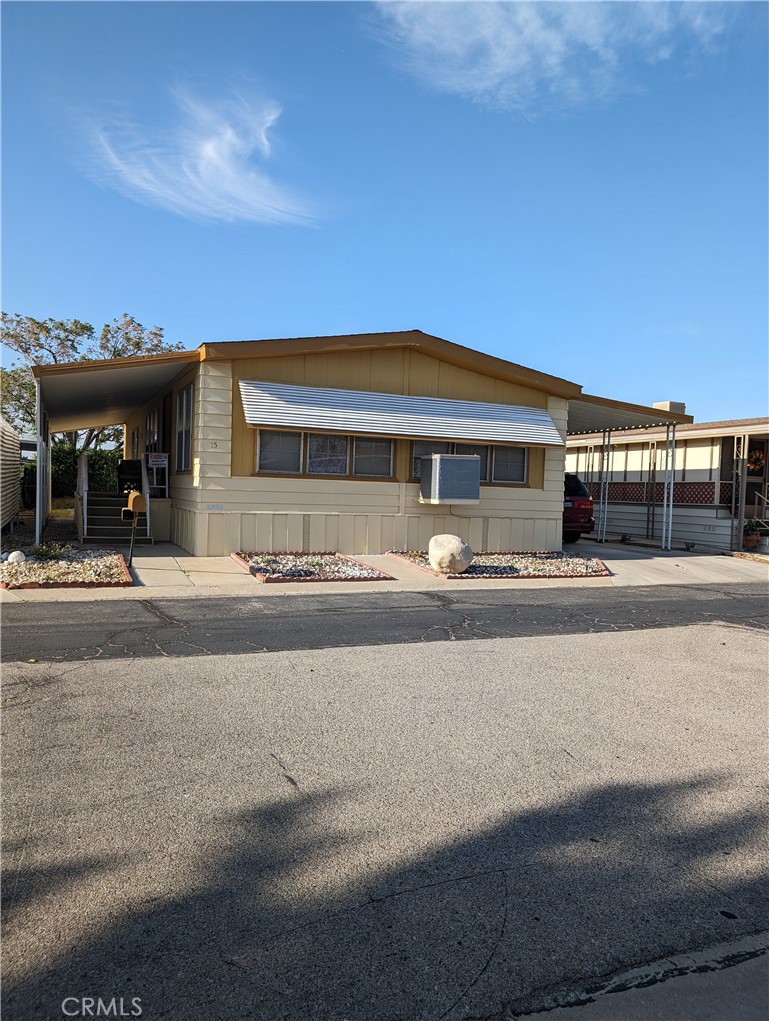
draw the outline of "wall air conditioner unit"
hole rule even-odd
[[[419,502],[430,504],[478,504],[480,500],[480,457],[476,455],[435,454],[421,458],[421,481]]]

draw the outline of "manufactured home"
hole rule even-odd
[[[766,522],[769,493],[766,461],[769,450],[769,418],[746,419],[678,425],[673,457],[672,516],[672,538],[678,542],[722,549],[739,549],[742,545],[743,522],[751,517]],[[613,436],[607,449],[605,435],[594,433],[567,438],[566,469],[581,476],[597,501],[605,479],[606,498],[603,524],[607,532],[645,539],[660,539],[663,523],[663,479],[667,432],[657,426]],[[597,529],[601,529],[601,507],[597,508]]]
[[[4,528],[8,525],[13,526],[13,522],[19,513],[21,507],[20,486],[20,437],[10,424],[0,417],[0,527]]]
[[[205,344],[196,350],[145,357],[36,367],[38,410],[38,522],[44,522],[49,502],[46,450],[52,432],[112,424],[124,426],[124,457],[117,494],[94,493],[89,487],[87,457],[81,458],[76,499],[78,525],[83,541],[119,541],[121,493],[130,486],[145,492],[148,510],[140,525],[154,541],[170,540],[195,555],[222,555],[237,550],[379,553],[392,548],[425,548],[432,534],[450,532],[464,537],[475,550],[558,550],[561,542],[566,436],[572,424],[580,431],[674,425],[692,421],[686,415],[584,395],[579,384],[415,331]],[[474,500],[424,499],[421,486],[422,458],[438,454],[474,459],[479,483]]]

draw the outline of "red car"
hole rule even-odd
[[[563,543],[576,542],[583,533],[594,531],[595,523],[593,515],[593,501],[587,488],[583,481],[575,474],[565,473],[565,480],[563,523]]]

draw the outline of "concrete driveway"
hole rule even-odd
[[[106,601],[16,602],[4,608],[10,658],[4,669],[4,1016],[19,1021],[60,1018],[65,997],[140,998],[143,1017],[315,1021],[433,1021],[516,1016],[569,1001],[618,971],[744,938],[766,928],[766,585],[763,565],[710,557],[721,583],[695,581],[695,562],[676,554],[664,562],[672,577],[691,570],[691,583],[538,589],[414,592],[291,595],[261,585],[253,599],[213,589],[179,599],[170,592]],[[622,549],[616,577],[634,555]],[[115,638],[120,619],[137,626]],[[755,979],[752,1001],[765,991]]]

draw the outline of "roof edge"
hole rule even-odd
[[[112,359],[87,360],[63,363],[40,364],[31,366],[31,371],[36,379],[72,372],[89,371],[95,371],[106,368],[135,366],[139,365],[172,363],[178,361],[192,362],[202,360],[201,352],[202,348],[189,351],[167,352],[155,355],[142,355],[130,356]]]
[[[654,417],[656,421],[649,425],[612,430],[612,432],[624,432],[663,427],[667,425],[692,424],[694,420],[693,416],[683,413],[664,411],[660,409],[583,393],[574,399],[614,410]],[[601,435],[592,430],[583,432],[573,431],[567,429],[567,435]]]
[[[373,333],[206,343],[201,346],[201,360],[229,360],[241,357],[267,357],[389,348],[405,348],[418,350],[439,358],[456,366],[567,398],[579,396],[582,390],[580,385],[568,380],[550,375],[455,343],[419,330],[409,330],[384,333]]]

